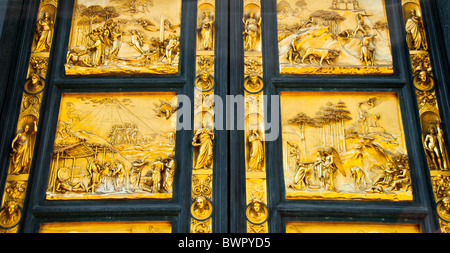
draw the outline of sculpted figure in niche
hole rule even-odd
[[[200,30],[201,39],[202,43],[203,50],[212,50],[213,48],[213,43],[214,37],[213,39],[214,27],[214,23],[213,19],[210,15],[210,11],[209,13],[208,11],[204,13],[205,16],[201,23],[199,28]]]
[[[194,169],[207,169],[212,167],[213,161],[213,147],[214,133],[210,130],[206,128],[206,124],[204,121],[202,124],[202,128],[197,131],[194,136],[192,144],[194,147],[198,147],[198,153]]]
[[[439,147],[439,141],[437,137],[436,130],[434,127],[429,127],[428,132],[429,133],[425,136],[424,143],[424,147],[428,156],[430,160],[437,169],[442,169],[444,168],[442,162],[442,156]]]
[[[261,17],[257,21],[254,16],[255,15],[252,11],[251,13],[250,11],[249,16],[245,21],[244,19],[244,33],[243,31],[244,37],[244,49],[247,50],[255,50],[256,45],[259,33],[260,33],[260,28],[262,20]]]
[[[262,171],[263,167],[264,155],[264,151],[262,138],[258,132],[258,130],[254,129],[248,139],[251,147],[250,150],[250,155],[248,165],[248,170],[251,171]]]
[[[405,28],[407,33],[407,39],[408,45],[410,50],[427,50],[427,45],[422,22],[421,18],[417,16],[417,14],[416,10],[411,10],[411,17],[407,20]]]
[[[35,120],[33,123],[33,128],[32,130],[28,124],[23,127],[15,137],[12,142],[12,152],[11,154],[13,167],[11,173],[15,175],[28,173],[28,170],[31,162],[33,149],[33,145],[34,135],[37,130],[37,123]]]
[[[36,27],[36,31],[34,39],[35,41],[35,46],[33,50],[35,52],[48,52],[51,46],[52,34],[53,21],[51,20],[49,12],[45,12],[42,18],[37,21]]]

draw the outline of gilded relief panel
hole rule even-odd
[[[172,233],[172,227],[171,222],[159,221],[129,221],[127,222],[75,222],[53,223],[42,223],[40,229],[39,233]]]
[[[389,32],[384,0],[277,0],[278,41],[280,70],[281,74],[393,74],[393,65]]]
[[[175,152],[176,110],[176,93],[66,93],[62,97],[46,196],[50,200],[97,199],[125,199],[154,198],[167,199],[172,197],[175,166],[174,156]]]
[[[154,1],[150,0],[75,0],[71,32],[65,68],[65,75],[102,75],[125,74],[177,74],[179,69],[181,11],[181,0]]]
[[[406,147],[399,101],[396,93],[354,92],[281,92],[281,98],[284,174],[285,180],[286,198],[291,199],[379,200],[396,201],[412,201],[413,197],[409,169],[409,161]]]
[[[421,229],[419,225],[415,224],[405,224],[373,223],[362,223],[340,222],[287,222],[286,227],[286,232],[289,233],[420,233]]]

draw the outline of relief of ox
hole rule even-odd
[[[309,60],[312,64],[313,62],[311,61],[316,61],[316,59],[320,59],[320,66],[323,66],[323,61],[326,61],[330,66],[332,60],[339,56],[340,52],[340,50],[331,49],[319,48],[315,48],[309,47],[306,51],[302,59],[302,63],[305,63],[305,60]]]

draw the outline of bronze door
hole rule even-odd
[[[426,26],[432,24],[432,7],[417,1],[298,1],[279,0],[275,1],[232,1],[230,5],[230,48],[243,54],[230,53],[230,94],[243,94],[246,104],[244,131],[230,132],[230,156],[245,159],[231,159],[231,179],[238,180],[234,186],[230,185],[231,203],[230,230],[243,232],[311,233],[336,232],[433,232],[446,231],[445,205],[447,196],[439,188],[445,181],[448,162],[444,133],[446,104],[434,100],[435,94],[446,94],[445,85],[439,86],[436,81],[442,62],[430,56],[434,50],[432,45],[437,38]],[[440,151],[431,152],[430,147],[438,147]],[[258,153],[264,153],[263,159],[258,160]],[[431,205],[434,212],[425,211]],[[258,140],[265,144],[259,149]]]
[[[72,232],[209,233],[390,232],[446,232],[448,203],[447,104],[445,63],[435,3],[420,3],[416,0],[301,1],[287,0],[180,0],[158,1],[16,0],[10,2],[5,27],[7,32],[16,32],[12,38],[1,40],[9,57],[2,88],[1,158],[0,185],[3,190],[0,229],[6,232]]]
[[[6,162],[2,165],[2,185],[5,189],[2,205],[2,232],[136,232],[140,233],[227,232],[227,171],[225,159],[213,158],[212,153],[227,156],[227,134],[224,130],[213,135],[208,130],[198,131],[202,124],[193,123],[200,116],[211,114],[211,108],[207,111],[207,93],[225,97],[227,89],[228,22],[226,1],[221,1],[215,6],[214,1],[113,1],[29,1],[15,1],[9,5],[15,16],[6,22],[21,21],[16,28],[27,31],[15,38],[24,42],[15,47],[15,55],[20,55],[13,79],[15,83],[23,82],[26,86],[10,85],[11,99],[5,97],[13,110],[5,109],[5,117],[12,119],[1,122],[6,146],[1,150]],[[214,217],[225,217],[213,223]]]

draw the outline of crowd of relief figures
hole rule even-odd
[[[152,0],[109,0],[97,1],[77,0],[74,8],[71,34],[66,62],[66,75],[129,74],[142,73],[149,74],[174,74],[178,73],[180,46],[181,0],[156,1]]]
[[[64,94],[62,99],[49,178],[47,193],[47,199],[75,199],[122,198],[171,198],[175,166],[174,164],[176,115],[173,110],[176,105],[176,98],[175,94],[133,93],[117,93],[112,94],[103,93],[99,94]]]
[[[278,35],[280,68],[282,74],[389,74],[393,73],[392,57],[388,24],[383,0],[328,0],[324,1],[304,0],[277,0]]]
[[[284,166],[287,197],[302,198],[330,198],[381,199],[399,201],[407,201],[412,200],[412,192],[408,158],[405,143],[400,111],[397,96],[392,93],[341,93],[337,94],[304,92],[305,93],[288,93],[282,94],[281,106],[283,124]],[[295,110],[291,108],[300,108]]]

